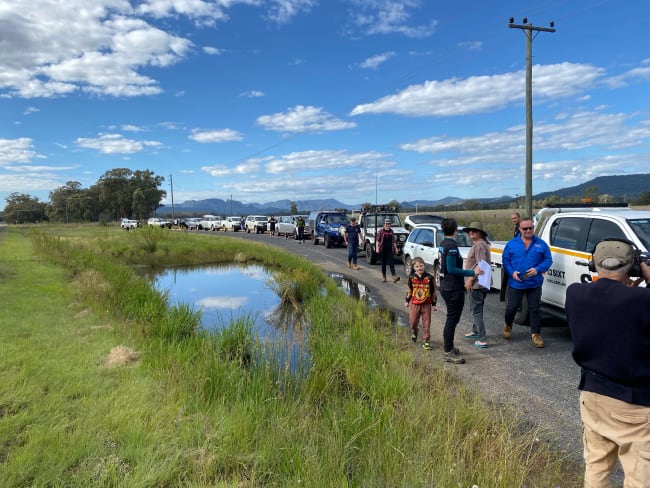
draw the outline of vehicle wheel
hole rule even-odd
[[[251,230],[250,232],[250,228],[247,227],[246,230],[246,232],[250,234]]]
[[[377,263],[377,260],[378,256],[373,247],[370,243],[366,243],[365,245],[366,255],[366,260],[368,264],[373,265]]]
[[[517,311],[514,318],[514,323],[521,325],[530,325],[530,318],[528,308],[527,299],[525,295],[522,299],[521,306]],[[506,291],[506,304],[509,299],[510,287],[508,287]]]
[[[325,247],[329,249],[330,248],[332,247],[331,237],[327,234],[325,234],[324,237],[324,243]]]
[[[405,255],[403,260],[404,262],[404,270],[406,275],[409,276],[412,272],[412,260],[410,256],[406,255]]]
[[[440,266],[439,262],[435,262],[433,266],[432,272],[431,274],[433,275],[437,291],[440,287]]]

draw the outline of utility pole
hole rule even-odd
[[[173,186],[173,181],[171,173],[169,176],[170,180],[171,197],[172,211],[172,222],[174,219],[174,205]]]
[[[532,150],[533,128],[532,105],[532,51],[533,31],[540,32],[555,32],[554,22],[550,22],[550,27],[536,27],[529,23],[527,17],[522,20],[523,24],[515,24],[513,16],[509,20],[509,28],[513,28],[522,29],[526,36],[526,155],[525,184],[526,216],[532,218]]]

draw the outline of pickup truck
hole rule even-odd
[[[551,268],[546,272],[542,289],[542,307],[546,309],[564,314],[566,288],[573,283],[580,282],[585,283],[597,280],[597,273],[589,271],[589,262],[596,243],[605,238],[623,238],[632,242],[646,256],[650,248],[650,211],[637,211],[624,206],[581,206],[574,205],[570,207],[550,207],[540,210],[535,218],[536,224],[535,234],[550,246],[553,262]],[[503,279],[502,255],[506,242],[493,242],[491,246],[493,287],[501,291]],[[525,301],[514,321],[519,324],[528,324],[528,311]]]
[[[405,243],[409,235],[409,231],[403,227],[402,222],[396,209],[383,206],[373,206],[369,207],[364,207],[359,214],[358,219],[361,232],[359,245],[361,251],[365,252],[366,260],[368,264],[376,264],[378,257],[375,248],[375,239],[379,229],[383,228],[384,220],[390,220],[391,224],[391,228],[397,237],[397,247],[398,251],[397,256],[402,256]]]

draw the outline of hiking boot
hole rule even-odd
[[[357,264],[353,264],[352,267],[353,270],[359,270],[359,268]]]
[[[393,282],[395,283],[399,281],[400,281],[400,277],[399,276],[395,276],[394,274],[393,278]]]
[[[506,339],[511,339],[512,335],[512,325],[505,324],[504,326],[503,333],[503,338]]]
[[[386,275],[382,275],[383,279],[382,278],[382,282],[387,282]]]
[[[464,337],[468,339],[478,339],[479,335],[477,333],[473,332],[468,332],[470,333],[466,333]]]
[[[411,340],[414,344],[417,340],[417,334],[413,333],[411,336]]]
[[[459,351],[456,347],[450,351],[446,352],[443,353],[443,359],[445,362],[449,362],[455,364],[463,364],[465,363],[465,359],[461,357],[460,358]]]
[[[351,268],[351,266],[350,262],[347,262],[346,265],[347,268]]]
[[[432,347],[428,341],[427,341],[423,343],[423,349],[429,351],[427,350],[432,350]]]
[[[544,342],[539,333],[533,333],[531,337],[533,345],[537,348],[543,348],[544,346]]]

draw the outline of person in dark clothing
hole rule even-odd
[[[298,216],[296,220],[296,227],[298,235],[298,239],[299,243],[304,243],[305,222],[302,216]]]
[[[347,267],[358,270],[357,259],[359,245],[360,227],[357,225],[355,217],[350,217],[350,223],[345,228],[344,240],[347,246],[348,252],[347,263]]]
[[[381,265],[383,280],[381,281],[386,282],[386,267],[389,266],[392,276],[393,282],[398,282],[401,278],[395,274],[394,255],[398,253],[397,244],[397,237],[391,228],[391,223],[390,219],[385,219],[383,228],[378,231],[376,238],[376,252],[380,255],[382,263]]]
[[[597,280],[590,283],[575,283],[567,287],[565,309],[573,343],[573,359],[581,367],[580,390],[580,411],[583,428],[583,442],[585,466],[585,487],[610,487],[609,479],[618,458],[625,474],[624,487],[629,488],[650,487],[650,339],[650,289],[634,286],[629,276],[641,274],[650,286],[650,268],[643,262],[638,269],[631,272],[636,251],[631,242],[611,239],[600,241],[594,249],[592,262],[598,274]]]
[[[470,270],[463,270],[463,259],[460,253],[455,239],[458,229],[456,219],[449,218],[442,221],[441,226],[445,237],[440,244],[440,293],[447,307],[447,314],[443,332],[444,346],[443,360],[455,364],[465,364],[465,359],[460,357],[458,348],[454,347],[454,338],[456,327],[460,320],[464,306],[465,294],[464,278],[484,273],[477,266]]]

